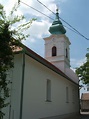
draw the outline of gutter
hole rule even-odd
[[[21,86],[21,90],[20,103],[20,112],[19,119],[22,119],[22,115],[23,107],[23,97],[24,85],[24,79],[25,67],[25,51],[23,49],[22,56],[22,77]]]

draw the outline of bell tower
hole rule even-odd
[[[44,38],[45,42],[45,59],[52,63],[53,64],[57,67],[64,72],[65,72],[65,68],[70,68],[70,47],[69,49],[70,42],[67,36],[65,35],[66,31],[64,27],[63,26],[62,22],[60,21],[59,17],[58,8],[56,11],[56,17],[49,29],[49,31],[51,34],[52,35],[46,38]]]

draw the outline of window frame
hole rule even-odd
[[[68,49],[66,47],[66,58],[68,58]]]
[[[46,102],[51,102],[51,81],[52,80],[48,79],[46,81]]]
[[[52,49],[52,56],[57,56],[57,50],[56,46],[53,46]]]

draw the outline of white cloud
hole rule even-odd
[[[36,39],[32,38],[29,40],[33,43],[36,41],[34,40]]]
[[[29,30],[25,32],[28,34],[30,34],[30,37],[26,39],[28,40],[22,42],[25,44],[25,43],[28,44],[26,42],[30,43],[28,42],[33,43],[39,41],[36,39],[43,39],[43,36],[46,35],[47,36],[51,34],[48,32],[48,30],[51,24],[47,21],[43,20],[41,21],[37,22],[39,21],[33,21],[33,22]]]
[[[77,65],[80,66],[84,63],[86,62],[86,58],[79,60],[79,62],[77,62]]]
[[[37,18],[37,20],[32,23],[32,25],[28,31],[25,32],[28,34],[30,34],[30,38],[29,38],[25,41],[22,42],[25,44],[29,44],[30,41],[31,44],[34,43],[32,44],[36,43],[37,39],[43,39],[41,38],[45,35],[50,35],[48,31],[49,28],[52,22],[50,23],[49,21],[50,19],[38,12],[37,12],[29,7],[30,6],[26,6],[29,5],[43,13],[47,15],[47,16],[51,16],[49,15],[53,16],[54,19],[56,17],[48,10],[38,2],[36,1],[38,0],[19,0],[22,1],[20,4],[19,8],[15,14],[22,15],[20,14],[25,15],[27,15],[26,18],[27,16],[26,20],[28,20],[29,19],[30,21],[30,16],[33,17]],[[56,12],[56,5],[57,5],[62,1],[62,2],[66,0],[40,0],[43,4],[44,4],[50,9],[54,12]],[[1,0],[0,3],[4,5],[5,9],[7,12],[8,15],[15,3],[18,3],[18,0]],[[59,13],[61,13],[61,11],[59,8]],[[22,2],[26,3],[27,5],[24,4]],[[23,20],[22,24],[24,22]]]
[[[30,0],[31,1],[31,3],[28,0],[22,0],[23,2],[26,3],[26,4],[24,4],[22,2],[20,3],[20,8],[21,10],[24,14],[31,14],[31,15],[34,15],[38,17],[41,17],[42,19],[46,17],[46,19],[50,19],[38,12],[39,11],[42,12],[43,14],[46,14],[48,16],[52,14],[53,13],[48,10],[42,5],[39,2],[37,2],[37,0],[34,0],[34,1]],[[52,0],[42,0],[41,2],[47,6],[50,9],[55,12],[55,9],[56,9],[56,4],[54,2],[52,2]],[[37,9],[38,11],[35,10],[34,9]],[[34,9],[30,8],[33,7]],[[28,4],[26,5],[26,4]],[[29,5],[27,6],[27,5]],[[32,6],[30,7],[30,6]]]
[[[40,37],[44,34],[50,34],[48,33],[48,29],[50,25],[50,24],[48,19],[44,20],[40,20],[38,23],[38,19],[34,22],[33,23],[29,31],[28,32],[32,35],[30,36],[42,38]],[[20,14],[18,15],[24,14],[24,15],[28,13],[30,17],[30,14],[37,16],[43,16],[41,14],[36,12],[37,11],[32,12],[34,11],[27,6],[21,3],[20,2],[20,7],[15,14]],[[50,11],[50,13],[46,11],[46,9],[35,0],[34,1],[32,0],[29,1],[27,0],[22,1],[24,0],[20,0],[31,6],[39,10],[40,12],[41,10],[44,14],[44,12],[48,15],[52,13]],[[12,0],[8,0],[8,3],[6,0],[2,0],[1,3],[2,4],[4,5],[5,9],[7,12],[8,13],[9,13],[16,2],[18,2],[18,0],[13,0],[13,3]],[[42,2],[50,7],[51,8],[49,9],[54,8],[55,4],[51,3],[51,0],[47,1],[49,0],[43,0]],[[40,17],[40,19],[43,19],[43,17]]]
[[[48,16],[53,15],[52,12],[51,12],[48,10],[42,5],[38,2],[37,1],[37,0],[20,0],[20,3],[19,8],[17,12],[18,15],[24,14],[22,15],[28,14],[28,18],[29,17],[33,15],[37,18],[37,17],[41,17],[39,18],[42,19],[49,20],[49,18],[36,11],[29,7],[30,6],[47,15]],[[7,12],[8,15],[15,3],[19,4],[18,3],[18,0],[11,0],[5,1],[7,0],[1,0],[0,3],[4,5],[4,7]],[[56,12],[56,4],[57,6],[56,1],[58,4],[58,1],[52,0],[39,0],[40,1],[44,4],[51,10],[54,12]],[[59,14],[61,12],[60,8],[59,10]],[[62,0],[59,1],[60,4],[60,1],[64,1]],[[55,16],[52,17],[55,18]],[[22,4],[25,3],[27,4]]]
[[[65,2],[68,0],[59,0],[59,1],[64,3]]]
[[[86,58],[82,59],[78,59],[80,60],[74,59],[70,59],[71,63],[71,68],[75,73],[76,68],[81,67],[79,66],[84,65],[82,64],[86,62]]]
[[[8,15],[9,13],[12,9],[12,8],[17,1],[18,0],[12,0],[14,1],[8,0],[9,1],[3,0],[0,1],[0,2],[4,7],[5,10]]]
[[[42,35],[46,35],[44,34],[48,35],[49,34],[48,29],[50,25],[51,24],[47,21],[43,20],[39,22],[38,21],[34,21],[29,31],[31,35],[31,36],[39,38],[42,38]]]
[[[21,12],[24,14],[29,13],[27,14],[31,14],[37,16],[41,16],[43,15],[37,12],[31,8],[28,6],[30,6],[40,11],[41,12],[45,13],[47,15],[51,15],[52,13],[48,10],[41,4],[36,0],[20,0],[20,6],[19,4]],[[53,0],[38,0],[41,2],[54,12],[55,12],[56,8],[56,5],[59,6],[58,4],[62,3],[60,2],[64,2],[67,0],[55,0],[57,1]],[[14,6],[15,3],[18,3],[18,0],[11,0],[5,1],[7,0],[1,0],[0,3],[3,4],[6,10],[9,11],[11,10],[12,6]],[[24,3],[26,4],[23,4]],[[59,11],[60,13],[60,10]]]
[[[84,63],[86,62],[86,58],[82,59],[78,59],[80,60],[74,59],[70,59],[72,68],[75,69],[75,68],[80,66]]]

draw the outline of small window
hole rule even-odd
[[[55,46],[53,46],[52,49],[52,56],[56,56],[57,55],[57,51]]]
[[[66,47],[66,58],[68,58],[68,51]]]
[[[47,79],[46,86],[46,101],[51,102],[51,80]]]
[[[66,103],[69,103],[69,90],[67,86],[66,89]]]

